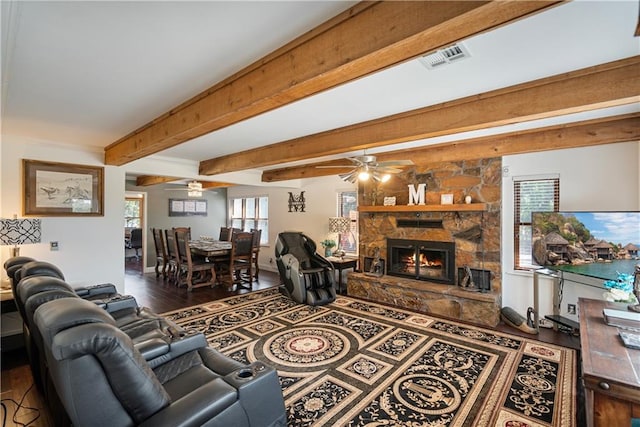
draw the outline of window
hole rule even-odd
[[[343,217],[351,218],[351,227],[350,232],[340,234],[340,246],[346,253],[355,254],[357,253],[358,238],[357,207],[357,192],[355,191],[338,192],[338,216]]]
[[[125,200],[125,211],[124,215],[125,223],[125,229],[141,228],[142,202],[142,198],[130,198],[126,197]]]
[[[230,199],[230,209],[231,227],[241,229],[248,232],[252,229],[257,229],[262,230],[260,245],[264,245],[268,244],[268,196],[257,197],[235,198]]]
[[[514,177],[514,268],[518,270],[527,270],[533,268],[532,259],[532,224],[531,213],[536,211],[545,212],[555,212],[559,210],[559,178],[518,179]]]

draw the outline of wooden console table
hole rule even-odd
[[[631,426],[631,418],[640,418],[640,350],[625,347],[620,339],[617,328],[606,324],[603,317],[603,308],[609,308],[626,310],[626,304],[614,303],[598,300],[580,298],[578,302],[580,321],[582,366],[585,391],[586,413],[588,426]]]

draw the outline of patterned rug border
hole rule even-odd
[[[282,365],[276,365],[280,376],[291,425],[368,425],[367,417],[390,414],[384,425],[406,425],[404,420],[400,424],[387,399],[398,397],[388,391],[393,386],[399,396],[401,390],[411,398],[401,402],[416,411],[430,412],[410,404],[412,395],[424,396],[425,388],[410,382],[399,383],[401,378],[413,379],[425,385],[436,378],[426,372],[410,373],[425,363],[421,358],[430,347],[452,345],[460,351],[466,349],[482,359],[482,347],[488,350],[488,365],[473,380],[486,385],[473,389],[459,406],[457,413],[441,425],[487,426],[491,425],[550,426],[575,426],[577,369],[576,351],[572,349],[491,329],[346,296],[338,296],[335,302],[326,306],[313,307],[294,303],[279,292],[277,288],[269,288],[162,313],[179,324],[188,323],[203,331],[210,332],[207,320],[216,316],[224,327],[205,334],[214,348],[223,340],[222,352],[241,361],[250,362],[253,357],[271,365],[282,356]],[[337,321],[325,319],[332,310],[348,314],[355,321],[370,318],[372,322],[390,326],[387,331],[379,330],[373,339],[358,338],[357,346],[352,348],[352,344],[334,353],[323,353],[317,361],[302,357],[297,363],[285,358],[290,356],[282,346],[292,342],[304,342],[312,331],[313,339],[325,340],[327,348],[338,347],[353,330]],[[348,379],[354,366],[366,366],[376,364],[376,374],[370,378],[357,377],[361,381],[373,387],[362,391],[350,385]],[[240,319],[243,310],[263,301],[268,305],[279,300],[281,304],[276,311],[250,320]],[[327,363],[324,358],[340,360],[350,350],[357,354],[334,370],[338,377],[308,372]],[[394,341],[418,340],[396,357],[389,349]],[[554,387],[554,400],[548,401],[543,393],[531,393],[532,387]],[[319,390],[330,390],[338,398],[332,402],[318,400]],[[255,336],[275,334],[265,342],[264,348],[257,348],[255,338],[248,337],[246,331]],[[379,396],[379,403],[372,400],[366,409],[361,403],[373,395]],[[413,328],[426,335],[420,338],[411,336]],[[301,325],[314,325],[313,331],[299,330]],[[392,385],[384,375],[399,378]],[[461,399],[452,388],[453,394],[445,399]],[[298,337],[285,333],[290,329],[302,335]],[[471,419],[466,419],[473,406],[475,412]],[[413,387],[423,394],[407,392]],[[233,326],[234,322],[243,320],[242,326]],[[428,425],[414,420],[411,425]],[[320,326],[324,321],[329,326],[329,330]],[[540,378],[539,371],[550,376]],[[280,317],[291,323],[288,327]],[[403,405],[393,402],[396,409]],[[434,350],[431,356],[441,354]],[[549,383],[557,377],[557,383]]]

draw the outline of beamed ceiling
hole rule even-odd
[[[380,161],[410,158],[416,162],[468,159],[640,140],[640,41],[634,34],[638,28],[638,2],[558,1],[425,1],[421,2],[203,2],[144,2],[129,4],[106,2],[3,4],[3,24],[14,24],[3,35],[3,72],[9,85],[3,85],[3,132],[57,141],[68,136],[74,120],[81,134],[94,135],[92,145],[104,147],[104,164],[125,167],[141,186],[197,178],[211,181],[210,187],[249,183],[239,172],[259,172],[264,184],[341,173],[351,168],[345,156],[374,152]],[[93,50],[81,51],[86,38],[109,60],[121,60],[121,50],[129,55],[129,62],[87,69],[92,74],[94,106],[103,97],[106,105],[96,106],[109,130],[91,129],[90,114],[79,98],[66,105],[72,118],[46,111],[46,101],[33,95],[43,77],[33,66],[49,66],[50,86],[65,68],[98,61]],[[429,70],[416,58],[457,42],[467,47],[471,57]],[[194,163],[192,176],[161,176],[149,173],[139,162],[147,157]],[[33,59],[49,43],[64,40],[74,55]],[[154,76],[172,95],[156,98],[138,88],[153,89]],[[116,29],[90,27],[92,20],[107,19],[113,13]],[[134,94],[130,99],[111,93],[119,85]],[[190,82],[206,81],[207,69],[216,75],[207,87]],[[132,49],[144,38],[148,48],[137,53]],[[63,85],[82,84],[82,79],[68,80],[60,76]],[[183,70],[187,75],[164,74],[164,69]],[[158,44],[148,42],[144,29],[156,36]],[[345,166],[345,170],[315,168],[319,165]],[[47,87],[45,95],[55,100],[55,90]],[[111,37],[102,39],[97,33],[100,28]],[[47,121],[58,120],[46,133]],[[88,144],[86,137],[71,143]],[[146,76],[139,76],[143,70],[153,70]],[[91,98],[91,92],[76,96]]]

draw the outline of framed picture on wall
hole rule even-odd
[[[208,209],[207,208],[207,199],[169,199],[169,216],[207,216]]]
[[[104,171],[102,167],[23,159],[23,207],[24,215],[58,216],[103,216],[103,201]]]

